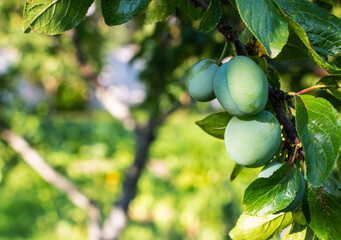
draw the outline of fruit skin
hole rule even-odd
[[[238,164],[247,167],[254,168],[262,166],[269,162],[275,155],[281,143],[281,131],[279,122],[273,114],[264,110],[257,114],[243,118],[240,118],[235,116],[231,119],[226,128],[224,138],[227,151],[232,160]]]
[[[186,85],[190,96],[197,101],[203,102],[212,101],[215,97],[213,89],[213,81],[215,74],[219,67],[216,60],[210,59],[204,59],[192,66],[188,73]]]
[[[252,115],[257,113],[264,109],[268,98],[268,84],[266,76],[260,67],[248,57],[242,56],[236,56],[226,63],[219,67],[214,79],[214,93],[222,107],[229,113],[240,117],[245,116]]]
[[[300,184],[299,189],[296,194],[296,196],[294,199],[287,207],[280,211],[278,212],[288,212],[296,208],[299,203],[302,199],[304,194],[305,188],[305,180],[303,175],[301,171],[299,169],[300,180]],[[263,168],[261,172],[259,173],[258,178],[267,178],[271,176],[274,172],[282,166],[282,163],[281,163],[274,161]]]

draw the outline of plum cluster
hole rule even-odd
[[[282,163],[275,161],[268,164],[274,157],[280,147],[281,139],[281,130],[279,122],[273,114],[264,109],[268,99],[268,82],[266,76],[262,70],[254,61],[247,57],[241,56],[237,56],[219,67],[217,62],[211,59],[206,59],[199,62],[190,69],[187,82],[188,93],[197,101],[208,101],[212,100],[216,97],[221,106],[230,114],[233,116],[227,125],[224,136],[225,144],[228,154],[233,161],[242,166],[252,168],[260,167],[266,165],[259,174],[257,178],[268,178],[278,169],[282,166]],[[305,187],[305,180],[303,175],[299,170],[300,178],[300,185],[294,200],[285,208],[279,212],[288,212],[296,208],[304,195]]]
[[[273,114],[264,110],[268,97],[268,82],[266,76],[262,70],[254,61],[247,57],[243,56],[237,56],[219,67],[215,60],[209,59],[201,60],[190,69],[187,81],[187,88],[190,95],[197,101],[210,101],[216,97],[222,107],[230,114],[234,116],[227,125],[224,136],[226,149],[231,159],[240,165],[253,168],[262,166],[268,163],[274,156],[278,150],[281,142],[281,131],[279,122]]]

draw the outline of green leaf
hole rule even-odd
[[[324,85],[326,86],[320,89],[325,89],[329,91],[333,96],[340,100],[341,100],[341,75],[329,75],[324,77],[317,82],[316,85]]]
[[[32,0],[26,2],[23,14],[22,25],[22,29],[25,33],[29,33],[32,30],[39,33],[43,33],[51,35],[59,34],[64,32],[78,25],[85,16],[89,8],[94,0],[50,0]]]
[[[241,215],[235,227],[229,233],[230,237],[234,240],[260,240],[269,239],[278,235],[282,232],[283,229],[290,225],[293,220],[290,212],[288,213],[282,213],[275,215],[266,215],[261,217],[259,216],[250,216],[245,213]]]
[[[210,115],[202,120],[198,121],[196,121],[196,124],[203,130],[210,135],[220,139],[224,139],[224,135],[226,127],[228,123],[231,119],[234,116],[232,116],[226,112],[221,112],[214,114]]]
[[[334,240],[341,239],[341,230],[340,226],[341,218],[341,187],[340,182],[333,178],[329,178],[324,184],[322,188],[317,188],[310,185],[308,188],[308,202],[310,214],[310,222],[309,226],[313,229],[318,238],[323,239]]]
[[[326,70],[331,73],[336,73],[341,71],[341,70],[334,67],[328,63],[326,59],[327,55],[339,55],[341,52],[341,20],[330,14],[328,14],[322,9],[315,4],[305,0],[273,0],[279,5],[282,10],[289,18],[289,24],[300,38],[309,51],[309,57]]]
[[[304,240],[306,236],[307,230],[307,226],[301,225],[294,221],[287,233],[282,240]]]
[[[262,215],[275,213],[282,210],[290,204],[295,198],[299,188],[301,179],[298,170],[294,167],[290,172],[290,166],[283,164],[280,168],[273,173],[269,178],[258,178],[249,185],[245,191],[243,199],[243,203],[246,207],[245,212],[250,215],[255,215],[262,216]]]
[[[181,11],[190,18],[190,19],[195,20],[199,19],[204,14],[204,10],[200,7],[194,7],[192,3],[191,5],[191,0],[179,0],[179,2],[177,6],[180,11]]]
[[[220,20],[222,14],[222,10],[220,6],[220,0],[211,0],[210,4],[207,10],[204,14],[201,20],[199,28],[199,31],[201,31],[205,33],[207,33],[213,30],[218,24]]]
[[[269,82],[271,86],[278,88],[280,88],[281,84],[280,83],[280,78],[278,73],[277,70],[270,65],[269,64],[266,75]]]
[[[147,6],[151,0],[133,0],[135,1],[127,0],[101,0],[102,13],[106,24],[110,26],[123,24],[124,23],[128,21],[137,14],[141,11],[143,10],[143,8]]]
[[[321,98],[315,98],[309,95],[299,96],[295,95],[296,112],[296,116],[295,118],[297,131],[303,146],[305,157],[307,180],[314,186],[320,186],[324,183],[331,173],[339,155],[339,150],[341,146],[341,127],[339,115],[332,105],[328,101]]]
[[[230,177],[230,181],[232,182],[239,174],[244,167],[240,165],[235,163],[233,170]]]
[[[279,62],[285,61],[289,61],[307,59],[309,58],[306,48],[304,44],[301,40],[295,33],[295,32],[290,31],[289,36],[288,42],[287,43],[284,47],[281,52],[275,59],[277,61],[281,61]]]
[[[229,0],[230,3],[235,9],[239,9],[237,7],[236,0]]]
[[[150,24],[165,20],[165,19],[175,11],[176,3],[177,5],[178,0],[152,0],[148,6],[146,13],[145,22],[146,24]]]
[[[277,6],[270,0],[236,0],[237,6],[242,19],[253,34],[265,48],[268,55],[272,58],[276,57],[281,51],[288,39],[289,33],[287,20],[283,16],[278,10]]]
[[[341,20],[333,15],[327,13],[321,8],[317,5],[306,0],[275,0],[279,5],[284,12],[291,18],[295,20],[306,32],[308,37],[316,52],[322,56],[332,55],[333,56],[341,54]]]
[[[312,240],[319,240],[319,239],[315,233]]]

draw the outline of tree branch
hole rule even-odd
[[[155,139],[155,132],[159,124],[154,121],[156,120],[150,119],[148,123],[145,127],[137,128],[136,131],[137,141],[137,145],[134,162],[128,170],[126,176],[126,178],[123,184],[123,190],[122,197],[115,203],[113,208],[104,224],[102,234],[104,240],[115,240],[119,237],[121,232],[125,227],[127,223],[127,216],[128,208],[130,203],[134,198],[136,194],[137,184],[143,170],[147,162],[149,149],[152,143]]]
[[[285,94],[282,90],[275,88],[270,85],[268,89],[269,93],[269,99],[275,111],[277,119],[279,120],[280,124],[282,124],[285,132],[292,143],[297,144],[299,140],[294,123],[289,119],[284,109],[282,108],[281,103],[285,101]]]
[[[40,156],[38,152],[31,147],[29,145],[24,139],[14,133],[10,130],[2,130],[1,135],[2,139],[9,144],[10,147],[20,154],[23,159],[46,181],[66,194],[70,201],[80,208],[87,212],[90,220],[88,226],[89,240],[98,240],[100,232],[100,212],[98,208],[95,203],[91,202],[80,190],[66,178],[53,169],[50,165],[46,163],[44,159]]]
[[[248,56],[248,52],[246,48],[239,40],[237,31],[233,30],[233,29],[223,17],[222,16],[217,26],[218,31],[222,34],[223,34],[227,42],[232,42],[235,44],[238,55],[241,55]],[[209,3],[207,0],[191,0],[192,4],[196,7],[200,7],[204,10],[206,11],[208,9]]]

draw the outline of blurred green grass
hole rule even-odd
[[[150,152],[150,159],[138,185],[138,195],[131,205],[129,212],[131,219],[121,238],[125,240],[173,239],[226,239],[228,232],[234,225],[242,209],[240,204],[243,191],[247,185],[258,173],[254,170],[243,170],[239,177],[232,183],[228,180],[234,163],[228,158],[223,141],[214,138],[206,134],[195,125],[195,121],[203,118],[207,114],[198,114],[197,112],[179,111],[172,116],[160,130]],[[62,114],[49,120],[41,119],[36,116],[16,116],[25,122],[26,128],[17,124],[16,132],[23,135],[53,167],[73,181],[86,195],[99,203],[104,216],[108,215],[113,201],[119,197],[126,168],[133,162],[134,135],[123,128],[121,124],[104,112]],[[86,214],[71,203],[65,195],[47,183],[10,149],[1,143],[0,164],[0,239],[61,239],[86,239]],[[12,121],[16,121],[15,115]]]

